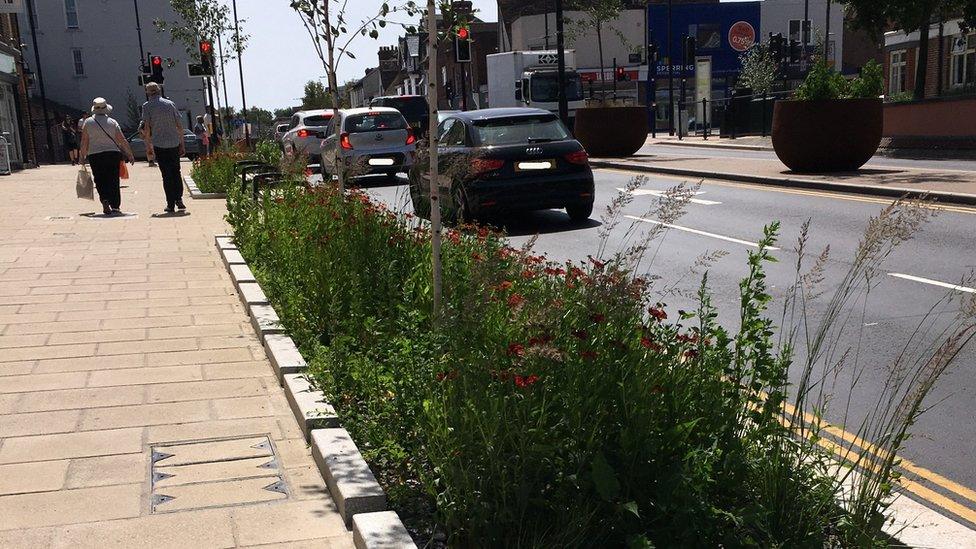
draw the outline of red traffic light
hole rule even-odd
[[[157,66],[161,66],[162,64],[162,58],[159,56],[152,56],[151,61],[152,65]]]
[[[200,41],[199,47],[201,54],[208,55],[212,52],[213,48],[212,43],[208,41]]]
[[[457,38],[461,40],[468,40],[470,36],[470,33],[467,27],[462,27],[458,29],[457,34]]]

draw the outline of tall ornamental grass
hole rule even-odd
[[[897,204],[877,218],[831,308],[835,328],[816,328],[802,313],[826,261],[826,252],[805,266],[805,231],[798,244],[798,276],[777,326],[771,319],[764,269],[777,241],[778,224],[768,226],[758,249],[747,256],[748,276],[740,283],[740,328],[732,333],[718,324],[705,275],[697,295],[697,310],[670,314],[640,272],[641,261],[652,261],[650,238],[629,228],[627,249],[610,255],[603,244],[587,262],[555,263],[525,247],[512,249],[503,237],[479,226],[447,230],[444,241],[444,310],[438,319],[431,318],[429,229],[408,214],[395,214],[362,193],[293,185],[266,191],[257,203],[231,187],[227,213],[239,246],[309,363],[309,375],[332,403],[417,540],[456,547],[859,547],[884,544],[880,518],[896,481],[896,457],[932,383],[971,336],[971,315],[962,317],[944,337],[953,350],[936,354],[937,362],[905,363],[878,403],[879,414],[860,432],[877,440],[885,452],[849,459],[840,470],[818,422],[826,401],[824,364],[838,362],[834,331],[846,306],[857,301],[877,262],[915,228],[914,206]],[[679,215],[690,190],[675,189],[653,214],[660,218]],[[805,381],[792,389],[786,378],[798,345],[815,351],[799,363]],[[620,222],[621,197],[604,218],[609,231]]]

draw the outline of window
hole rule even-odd
[[[811,20],[803,20],[795,19],[789,21],[789,40],[794,40],[802,44],[811,44]],[[801,23],[803,24],[803,36],[801,37],[800,31]]]
[[[350,133],[356,133],[397,130],[403,130],[407,129],[407,125],[402,115],[398,113],[380,112],[371,112],[349,116],[345,121],[344,128]]]
[[[899,50],[890,52],[889,83],[889,87],[888,91],[889,95],[893,95],[905,91],[907,71],[906,50]]]
[[[79,28],[78,16],[76,0],[64,0],[65,11],[66,27],[69,29],[75,29]]]
[[[976,84],[976,34],[972,34],[967,37],[958,37],[953,40],[951,67],[951,83],[953,87],[971,86]]]
[[[461,122],[455,121],[440,139],[440,144],[446,147],[462,147],[466,145],[466,131],[465,124]]]
[[[74,67],[74,71],[76,76],[84,76],[85,74],[83,59],[81,49],[72,49],[72,54]]]
[[[569,133],[555,115],[533,115],[502,118],[495,118],[477,121],[474,126],[481,144],[486,145],[506,145],[530,143],[538,143],[564,140],[569,138]]]
[[[532,75],[531,79],[530,100],[537,103],[552,102],[558,101],[558,76],[556,72],[540,72]],[[565,83],[566,85],[566,95],[568,101],[577,101],[583,99],[583,92],[582,83],[578,74],[567,74]]]

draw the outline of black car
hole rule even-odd
[[[400,95],[398,96],[382,96],[373,98],[370,102],[369,107],[390,107],[398,110],[404,117],[417,136],[426,135],[429,118],[429,107],[426,97],[418,95]]]
[[[495,214],[556,208],[565,208],[571,219],[577,222],[590,218],[594,202],[594,181],[587,154],[581,144],[573,138],[557,116],[546,110],[526,108],[500,108],[455,113],[441,122],[439,129],[439,163],[442,203],[449,219],[474,219]],[[415,212],[425,216],[430,210],[429,186],[425,169],[417,164],[410,174],[410,193]]]

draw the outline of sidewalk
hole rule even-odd
[[[922,169],[874,165],[869,165],[855,172],[842,172],[826,174],[793,173],[777,159],[767,159],[736,157],[696,156],[692,147],[681,147],[680,154],[675,155],[638,153],[631,157],[616,159],[593,158],[591,162],[594,166],[709,179],[718,179],[842,192],[848,192],[897,198],[905,195],[916,197],[927,194],[929,198],[948,203],[976,205],[976,171]],[[649,139],[647,144],[656,144],[654,140]],[[729,145],[714,145],[725,148]]]
[[[122,199],[123,218],[102,218],[98,204],[74,198],[74,167],[45,167],[0,178],[4,198],[0,205],[0,451],[0,547],[232,547],[297,542],[290,547],[352,547],[352,535],[345,529],[213,244],[213,234],[226,232],[223,201],[187,201],[189,216],[158,216],[165,204],[158,170],[142,163],[133,168]]]

